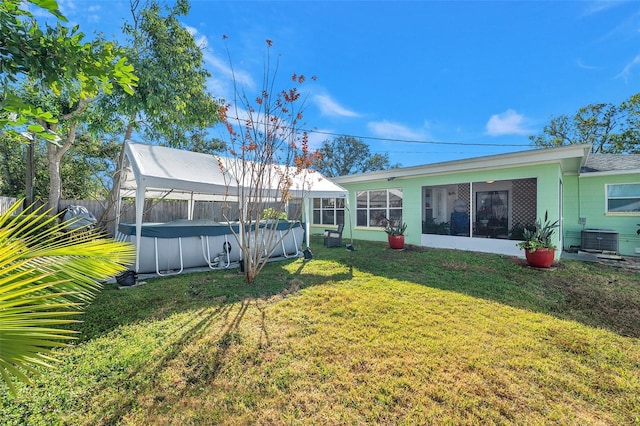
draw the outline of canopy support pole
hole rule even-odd
[[[309,197],[305,197],[303,202],[304,210],[305,236],[305,240],[306,246],[308,249],[310,246],[310,214],[309,216],[311,199]]]
[[[188,202],[188,206],[187,219],[189,220],[193,220],[194,210],[194,194],[193,190],[190,194],[190,198]]]
[[[135,200],[136,208],[136,222],[135,226],[136,230],[136,258],[135,271],[138,272],[139,270],[139,261],[141,242],[142,221],[143,219],[144,207],[146,188],[138,182],[138,186],[136,190],[136,202]]]

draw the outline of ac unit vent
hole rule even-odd
[[[606,251],[618,253],[619,248],[618,243],[619,240],[617,232],[613,230],[601,229],[586,229],[581,232],[581,250]]]

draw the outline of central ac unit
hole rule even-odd
[[[581,250],[606,251],[618,253],[619,249],[618,242],[619,240],[617,231],[604,229],[586,229],[581,232]]]

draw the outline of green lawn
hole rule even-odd
[[[313,261],[296,260],[270,263],[254,285],[247,286],[235,270],[216,271],[149,280],[146,285],[120,291],[110,284],[87,310],[82,324],[78,324],[79,342],[61,351],[62,362],[56,370],[42,373],[34,389],[20,385],[16,397],[0,387],[2,424],[127,424],[131,425],[276,424],[612,424],[640,425],[640,274],[625,269],[564,260],[556,270],[542,271],[528,268],[518,259],[494,255],[431,249],[390,250],[383,244],[357,241],[355,253],[339,248],[328,249],[315,245]]]

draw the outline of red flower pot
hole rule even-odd
[[[391,249],[403,249],[404,247],[404,235],[388,235],[388,242]]]
[[[555,249],[540,248],[533,252],[525,249],[525,255],[528,262],[530,266],[540,268],[549,268],[552,264],[554,260]]]

